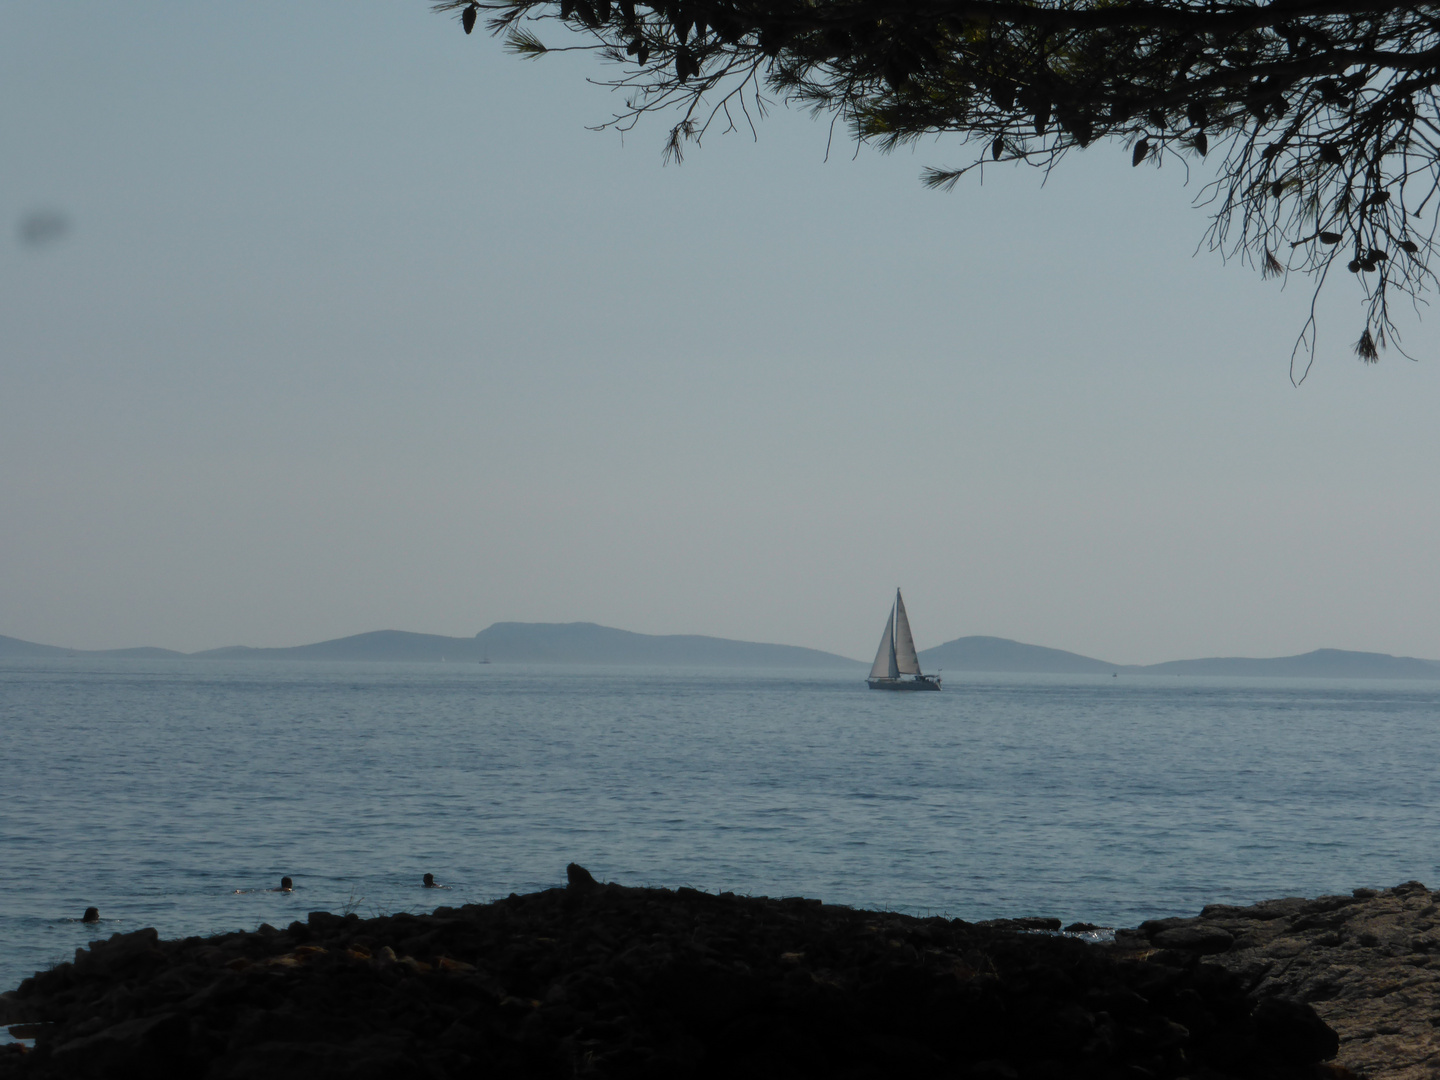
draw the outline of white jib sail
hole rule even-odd
[[[897,589],[895,612],[895,656],[898,673],[917,675],[921,674],[914,642],[907,616],[899,590]]]
[[[870,678],[888,678],[893,679],[898,677],[894,638],[894,626],[895,614],[892,608],[870,674]]]

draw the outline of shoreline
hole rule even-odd
[[[1246,907],[1208,904],[1198,916],[1150,920],[1134,930],[1117,930],[1117,946],[1144,956],[1147,950],[1185,949],[1236,976],[1247,994],[1255,1000],[1284,997],[1308,1004],[1340,1037],[1337,1063],[1372,1080],[1434,1080],[1440,1070],[1440,932],[1440,895],[1416,880],[1383,890],[1361,888],[1348,895],[1274,899]]]
[[[1247,908],[1211,905],[1197,916],[1152,920],[1100,944],[1052,933],[1051,920],[1029,918],[982,923],[854,909],[801,898],[777,899],[600,884],[572,863],[567,887],[419,915],[361,917],[317,912],[286,927],[163,942],[153,929],[114,935],[0,996],[0,1019],[36,1045],[0,1047],[0,1078],[116,1075],[144,1070],[210,1077],[472,1075],[477,1069],[526,1076],[877,1076],[889,1071],[1020,1080],[1120,1076],[1233,1080],[1369,1076],[1373,1080],[1418,1080],[1440,1072],[1440,1045],[1430,1019],[1440,1013],[1440,945],[1435,898],[1418,882],[1336,898],[1270,900]]]

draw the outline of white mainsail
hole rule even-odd
[[[894,635],[895,613],[893,608],[885,628],[869,677],[873,679],[887,678],[892,679],[898,678],[898,673]]]
[[[894,637],[895,643],[894,647],[895,663],[899,673],[917,675],[921,674],[913,638],[901,595],[898,587],[894,612],[895,633]]]

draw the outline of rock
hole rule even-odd
[[[1290,999],[1274,997],[1261,1000],[1251,1015],[1263,1043],[1268,1044],[1270,1052],[1278,1055],[1278,1060],[1309,1063],[1332,1060],[1339,1050],[1339,1035],[1324,1023],[1310,1006]]]
[[[1431,1019],[1440,1013],[1440,908],[1427,888],[1419,882],[1408,882],[1387,890],[1357,889],[1349,895],[1273,900],[1247,907],[1209,905],[1195,919],[1157,920],[1133,931],[1116,930],[1116,949],[1142,955],[1149,946],[1204,958],[1201,965],[1232,973],[1258,1004],[1254,1020],[1266,1040],[1321,1061],[1329,1050],[1329,1036],[1291,1008],[1295,1002],[1307,1006],[1336,1034],[1335,1064],[1316,1074],[1337,1079],[1361,1075],[1372,1080],[1431,1080],[1440,1075],[1440,1031]],[[1233,939],[1225,950],[1188,949],[1184,943],[1190,934],[1197,943],[1210,935],[1218,944],[1224,934]]]
[[[183,1073],[186,1069],[190,1028],[186,1020],[172,1012],[130,1019],[103,1029],[96,1033],[60,1043],[48,1055],[62,1075],[73,1077],[107,1077],[131,1073],[136,1075],[151,1072]]]
[[[150,933],[98,943],[81,964],[61,964],[26,981],[7,1004],[40,1025],[33,1052],[0,1056],[0,1080],[146,1075],[235,1080],[488,1075],[544,1078],[665,1076],[854,1077],[925,1075],[1029,1080],[1124,1077],[1278,1080],[1310,1066],[1326,1030],[1307,1005],[1257,1007],[1239,977],[1184,950],[1162,949],[1151,959],[1033,929],[1058,929],[1058,920],[1017,920],[1006,926],[848,909],[805,898],[766,899],[602,885],[572,864],[565,888],[422,915],[400,914],[365,920],[316,913],[286,929],[167,942]]]
[[[987,920],[977,924],[985,927],[1008,930],[1035,931],[1059,931],[1061,927],[1061,920],[1057,918],[1029,916],[1025,917]]]
[[[1152,941],[1158,934],[1168,930],[1196,925],[1200,921],[1193,917],[1173,917],[1164,919],[1148,920],[1140,924],[1139,931]]]
[[[1153,940],[1156,945],[1164,948],[1185,950],[1204,955],[1224,952],[1230,948],[1234,940],[1232,934],[1220,927],[1203,925],[1171,927],[1156,934]]]
[[[589,871],[575,863],[571,863],[566,866],[567,886],[578,893],[590,892],[599,887],[599,884]]]
[[[1248,910],[1254,913],[1252,917],[1261,920],[1270,920],[1291,917],[1301,912],[1309,902],[1304,898],[1290,897],[1278,899],[1263,901]]]
[[[1311,947],[1309,942],[1302,938],[1292,937],[1282,937],[1270,941],[1263,948],[1264,955],[1273,958],[1283,959],[1296,957],[1305,952]]]
[[[1061,930],[1061,920],[1053,917],[1044,917],[1032,916],[1018,918],[1012,921],[1017,927],[1026,929],[1055,932]]]

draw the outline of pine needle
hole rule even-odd
[[[962,176],[966,169],[950,170],[927,167],[922,174],[922,183],[928,188],[945,191],[951,190]]]
[[[662,154],[662,161],[667,164],[672,161],[678,165],[683,164],[684,156],[684,141],[696,138],[697,126],[693,121],[687,120],[675,125],[672,129]]]
[[[547,52],[547,48],[532,31],[522,27],[512,27],[507,35],[503,46],[506,51],[517,56],[534,59]]]
[[[1368,326],[1355,346],[1356,355],[1367,364],[1376,363],[1379,356],[1375,341]]]

